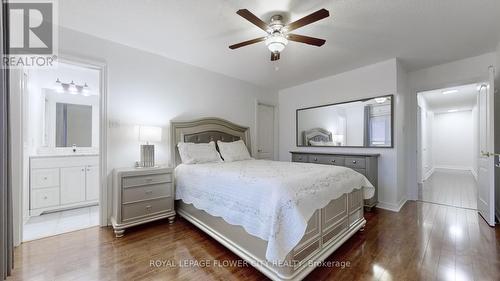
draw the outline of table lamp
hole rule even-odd
[[[154,148],[154,144],[150,144],[150,142],[160,142],[162,138],[162,131],[161,127],[145,126],[139,126],[139,141],[147,144],[141,144],[141,148],[140,165],[142,167],[154,167],[155,165]]]

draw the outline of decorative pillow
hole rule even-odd
[[[217,144],[221,155],[224,160],[224,162],[230,162],[244,160],[248,160],[252,159],[245,144],[242,140],[237,140],[239,141],[229,142],[225,142],[217,141]]]
[[[221,158],[215,147],[215,142],[212,141],[208,143],[187,143],[181,142],[177,145],[181,159],[183,164],[188,164],[209,163],[214,162],[218,163],[223,162]]]

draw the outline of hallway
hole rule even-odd
[[[477,209],[477,188],[475,179],[470,171],[451,170],[439,169],[434,172],[423,184],[419,184],[419,200],[426,202],[434,203],[462,208]]]

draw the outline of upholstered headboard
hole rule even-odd
[[[248,127],[241,126],[220,118],[203,118],[192,121],[171,121],[171,149],[172,163],[174,167],[180,164],[181,160],[178,152],[177,145],[180,142],[205,143],[212,141],[217,142],[218,140],[228,142],[235,141],[240,139],[244,141],[250,153],[251,153],[250,134]]]
[[[325,142],[332,142],[332,132],[326,130],[321,128],[314,128],[309,130],[303,131],[303,144],[306,146],[310,146],[310,141]]]

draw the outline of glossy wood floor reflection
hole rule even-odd
[[[408,202],[398,214],[378,209],[366,215],[368,222],[365,232],[356,234],[334,253],[328,260],[350,262],[349,268],[323,267],[315,269],[305,280],[500,280],[500,231],[490,227],[472,210],[419,202]],[[180,219],[171,226],[165,221],[129,230],[122,239],[114,238],[112,230],[107,228],[93,228],[26,243],[15,250],[15,270],[9,280],[202,280],[267,280],[264,276],[252,267],[203,266],[203,261],[234,261],[238,259],[234,254],[186,221]],[[179,261],[198,260],[198,266],[180,267]],[[150,266],[151,261],[164,262],[163,266]]]

